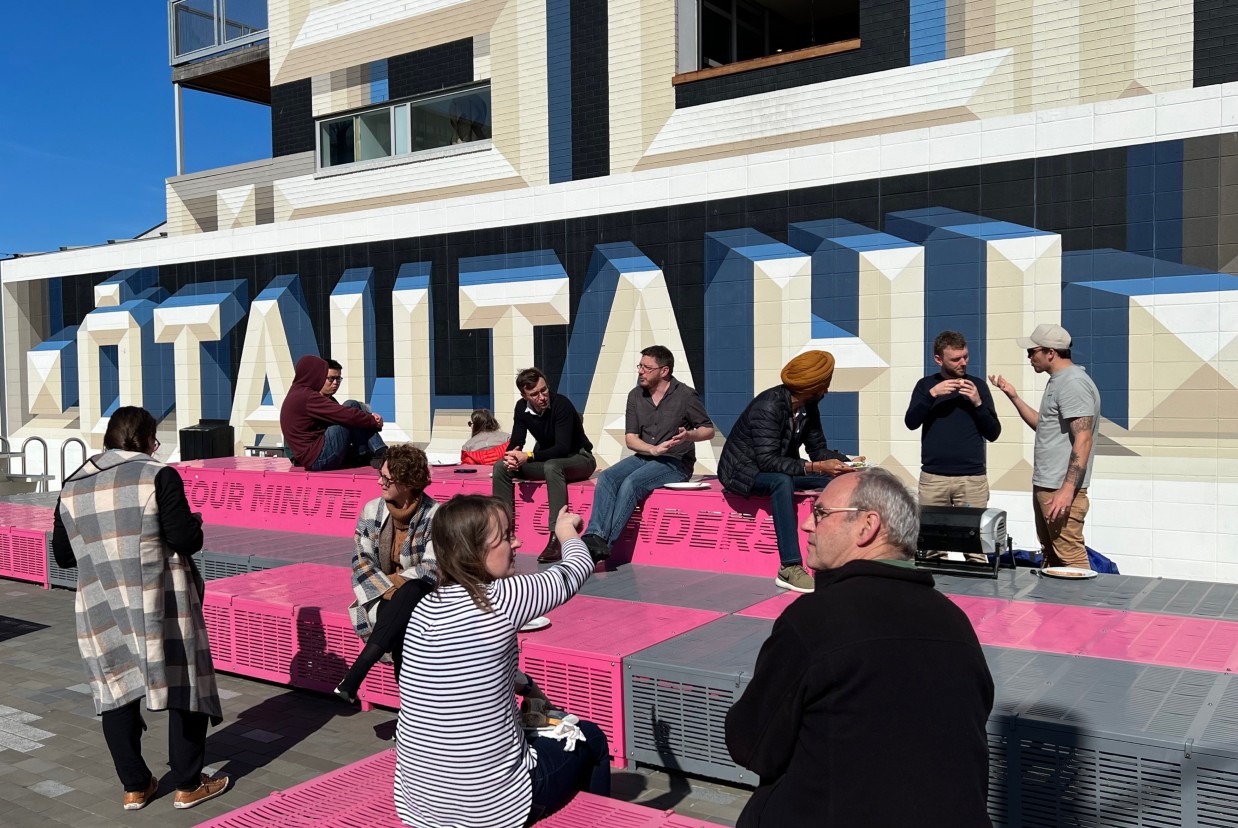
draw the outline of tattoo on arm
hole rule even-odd
[[[1086,463],[1081,461],[1077,453],[1072,449],[1069,459],[1065,482],[1072,485],[1077,489],[1082,486],[1086,471]]]
[[[1072,485],[1077,489],[1081,488],[1086,475],[1086,471],[1088,456],[1080,457],[1078,451],[1073,445],[1076,437],[1085,434],[1091,436],[1094,419],[1091,415],[1072,419],[1069,422],[1069,427],[1072,437],[1072,447],[1069,459],[1065,482]]]
[[[1090,416],[1084,416],[1069,420],[1069,428],[1073,436],[1085,432],[1090,433],[1093,427],[1094,417]]]

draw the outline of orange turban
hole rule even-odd
[[[813,350],[801,354],[792,359],[781,371],[781,381],[794,394],[811,397],[824,392],[829,388],[835,365],[834,356],[827,351]]]

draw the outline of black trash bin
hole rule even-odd
[[[197,425],[179,429],[180,460],[194,460],[234,456],[234,430],[227,420],[212,420],[202,419]]]

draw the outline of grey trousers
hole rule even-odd
[[[504,503],[514,528],[514,479],[546,480],[549,511],[549,529],[552,534],[558,513],[568,502],[566,486],[568,482],[576,482],[588,479],[596,469],[596,461],[590,451],[582,449],[578,454],[542,462],[528,461],[514,472],[510,471],[500,459],[493,467],[493,495]]]

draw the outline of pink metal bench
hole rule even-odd
[[[209,581],[203,607],[216,669],[302,688],[328,692],[340,681],[362,647],[346,612],[353,598],[348,568],[313,564],[300,564]],[[358,694],[367,710],[373,703],[398,708],[398,691],[390,663],[380,663],[372,669]]]
[[[625,657],[722,617],[725,613],[577,595],[571,601],[548,614],[553,624],[543,631],[520,634],[521,668],[539,684],[553,701],[572,713],[596,723],[607,736],[616,765],[626,765],[622,661]]]
[[[311,473],[291,467],[283,458],[241,457],[179,463],[191,507],[203,513],[207,523],[344,537],[352,535],[361,506],[379,494],[375,474],[369,469]],[[723,492],[717,480],[710,480],[708,489],[697,491],[657,490],[643,503],[615,545],[612,565],[628,562],[749,575],[770,575],[776,567],[776,541],[766,499],[745,498]],[[516,532],[527,554],[539,553],[547,541],[548,509],[544,483],[519,481],[515,484]],[[440,502],[462,493],[490,493],[491,479],[485,467],[465,467],[477,471],[457,474],[458,466],[433,466],[429,494]],[[569,485],[570,508],[587,519],[594,495],[593,480]],[[800,492],[796,497],[800,519],[807,518],[814,494]]]
[[[396,762],[394,750],[387,750],[281,792],[275,792],[263,799],[200,824],[200,828],[299,828],[311,826],[326,828],[404,828],[395,811],[392,789]],[[537,823],[548,828],[661,828],[666,825],[681,828],[722,828],[714,824],[638,805],[581,793],[577,795],[566,807]]]

